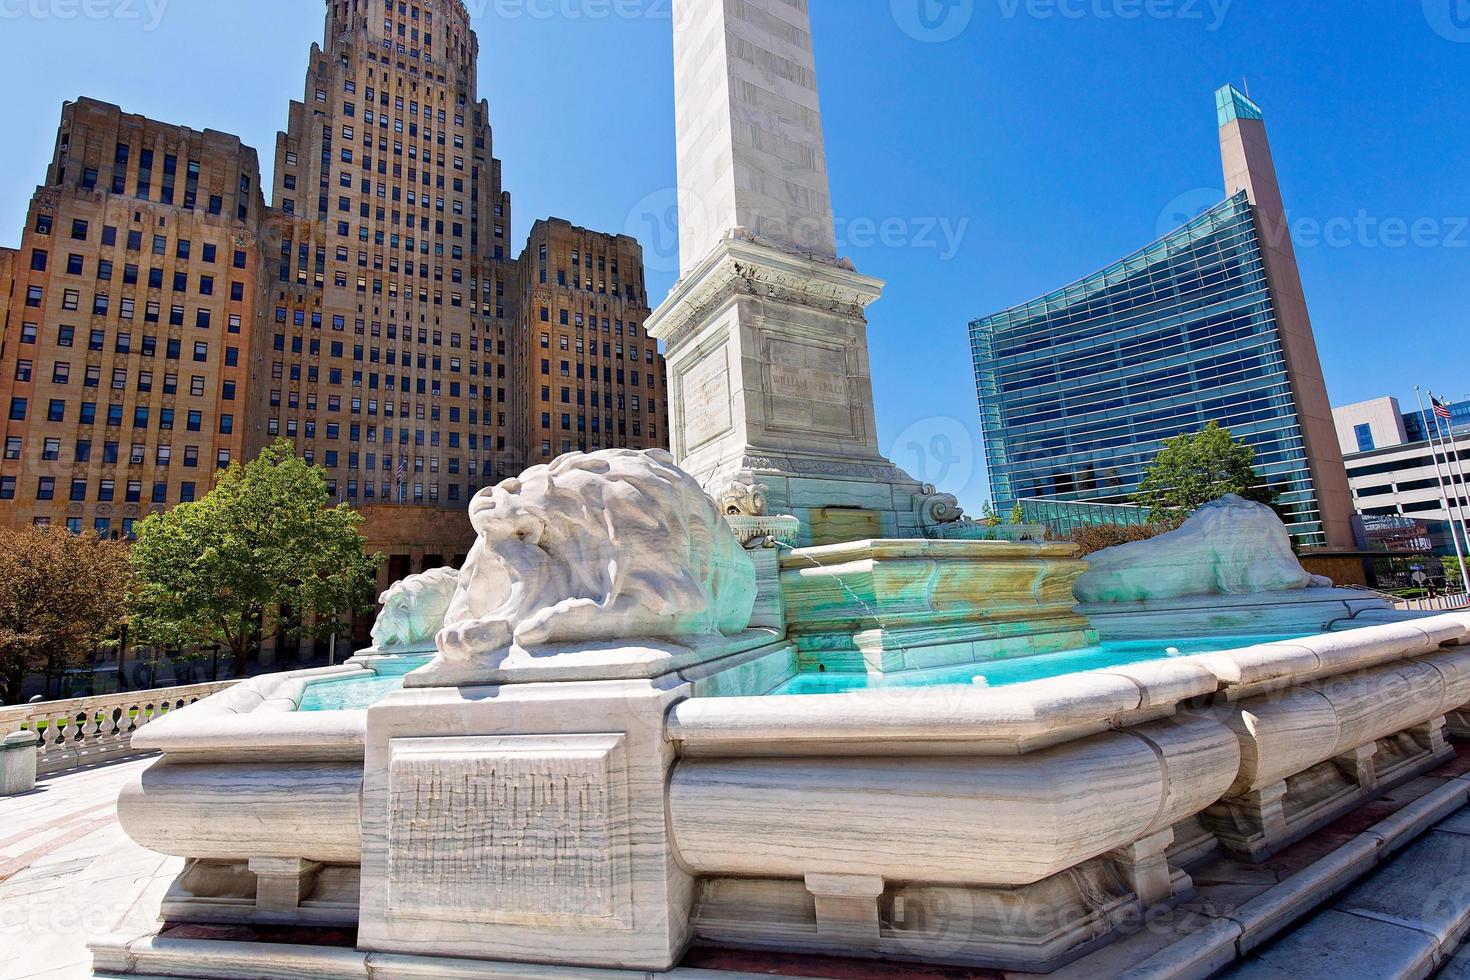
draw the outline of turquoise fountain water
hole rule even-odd
[[[1190,639],[1111,642],[1071,651],[889,674],[844,673],[828,672],[799,674],[771,693],[777,696],[836,694],[869,689],[950,686],[1002,687],[1082,672],[1244,647],[1294,638],[1276,635],[1241,635]]]
[[[403,686],[403,678],[405,674],[429,662],[430,656],[425,655],[379,660],[372,665],[373,674],[315,680],[307,684],[298,711],[308,712],[365,709],[380,701]]]
[[[1234,649],[1295,638],[1278,635],[1239,635],[1235,636],[1102,643],[1095,646],[1057,653],[891,674],[841,673],[837,672],[801,673],[770,693],[774,696],[837,694],[870,689],[951,686],[1002,687],[1064,675],[1216,651]],[[367,709],[403,686],[403,675],[428,662],[429,656],[419,656],[380,661],[373,665],[374,674],[341,678],[326,678],[308,683],[298,710],[308,712]]]

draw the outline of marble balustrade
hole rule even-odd
[[[0,737],[22,730],[36,731],[41,739],[38,748],[38,773],[43,775],[121,757],[144,749],[133,744],[133,735],[146,725],[172,711],[176,711],[233,686],[235,680],[208,683],[137,692],[126,692],[5,707],[0,707]]]

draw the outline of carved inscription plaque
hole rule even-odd
[[[770,388],[773,395],[811,399],[845,404],[847,399],[847,380],[845,376],[813,368],[799,368],[782,365],[772,365],[769,372]]]
[[[732,425],[727,347],[722,347],[708,354],[690,367],[683,377],[681,387],[686,448],[692,450],[726,433]]]
[[[626,785],[621,736],[525,736],[393,739],[389,778],[387,845],[388,911],[390,915],[494,923],[524,923],[599,920],[615,928],[628,913],[628,861]]]

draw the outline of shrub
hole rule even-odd
[[[1079,557],[1084,557],[1114,546],[1148,540],[1176,529],[1180,521],[1160,521],[1141,525],[1096,525],[1080,528],[1073,532],[1071,540],[1079,546]]]

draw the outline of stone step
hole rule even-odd
[[[1441,976],[1470,978],[1470,955],[1450,959],[1470,931],[1470,807],[1464,807],[1440,823],[1302,923],[1218,974],[1223,980],[1263,980],[1361,977],[1376,980],[1420,980],[1445,967]]]

